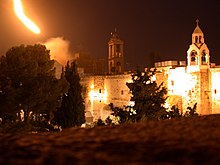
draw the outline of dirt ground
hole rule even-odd
[[[0,134],[0,164],[23,164],[27,165],[44,164],[99,164],[103,165],[110,164],[180,164],[220,164],[220,115],[212,115],[193,118],[185,118],[163,121],[147,122],[136,124],[122,126],[108,127],[99,127],[86,129],[80,128],[74,128],[62,131],[63,132],[54,132],[31,134]]]

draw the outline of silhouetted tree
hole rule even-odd
[[[59,99],[62,94],[66,92],[68,84],[62,79],[56,79],[55,74],[54,61],[50,59],[49,49],[48,51],[45,46],[38,44],[34,45],[22,46],[13,47],[7,51],[6,56],[2,56],[0,60],[0,117],[4,119],[10,117],[10,119],[15,121],[17,116],[22,109],[24,112],[24,121],[27,122],[30,117],[30,114],[33,114],[37,116],[44,116],[47,121],[51,120],[53,112],[60,106],[60,101]]]
[[[138,70],[134,73],[132,75],[132,81],[134,81],[130,83],[126,83],[126,84],[130,90],[132,95],[131,100],[135,102],[135,104],[133,108],[136,112],[136,121],[140,121],[141,119],[145,119],[156,120],[160,119],[166,112],[164,105],[167,98],[166,96],[167,92],[166,88],[165,87],[164,88],[162,83],[158,86],[156,82],[157,81],[152,80],[152,79],[156,72],[156,69],[152,70],[149,69],[145,72],[141,72]]]
[[[62,104],[61,106],[55,114],[55,119],[54,121],[63,128],[67,128],[75,126],[81,126],[85,121],[85,108],[84,103],[81,92],[82,88],[82,86],[80,84],[80,78],[77,72],[76,62],[72,62],[70,65],[68,61],[66,68],[65,69],[65,77],[69,84],[69,88],[68,92],[63,95],[62,98]]]
[[[198,113],[196,113],[197,105],[197,103],[195,103],[193,107],[194,108],[188,107],[187,108],[188,112],[187,110],[186,113],[185,112],[184,117],[191,117],[198,116]]]
[[[96,123],[97,126],[105,126],[105,123],[100,119],[98,119]]]
[[[110,116],[108,116],[105,121],[106,125],[110,126],[113,125],[114,125],[112,119],[110,119]]]
[[[123,124],[127,123],[136,122],[137,117],[136,112],[131,106],[124,106],[124,108],[116,107],[112,104],[114,103],[110,103],[109,105],[111,110],[114,111],[110,114],[116,117],[116,119],[117,117],[119,121],[118,122],[119,124]]]
[[[178,107],[174,106],[172,106],[171,108],[171,112],[170,110],[169,113],[170,118],[179,118],[183,116]]]
[[[170,110],[165,113],[164,114],[161,118],[164,119],[170,119],[183,117],[183,115],[180,111],[179,108],[174,105],[170,108],[172,109]]]

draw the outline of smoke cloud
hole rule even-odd
[[[46,47],[46,48],[50,50],[51,59],[55,60],[62,65],[65,66],[68,60],[72,60],[73,55],[71,54],[69,49],[70,47],[70,42],[68,41],[63,39],[63,37],[54,37],[56,38],[51,38],[47,40],[44,44]]]

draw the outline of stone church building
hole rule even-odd
[[[197,20],[195,29],[192,34],[192,40],[187,52],[187,61],[164,61],[155,63],[155,67],[157,70],[155,77],[158,84],[163,82],[168,90],[168,98],[165,106],[169,109],[174,105],[180,109],[184,113],[189,105],[191,108],[197,102],[197,113],[202,115],[220,113],[220,66],[216,66],[215,64],[210,62],[210,54],[209,49],[206,43],[204,34],[199,26],[199,21]],[[108,45],[108,75],[93,76],[83,75],[81,77],[81,82],[83,86],[83,96],[85,99],[86,113],[93,117],[93,122],[99,118],[104,119],[111,114],[108,104],[112,103],[116,106],[122,107],[125,105],[130,105],[135,104],[130,101],[131,94],[125,82],[131,82],[131,73],[126,73],[124,67],[124,43],[120,38],[116,30],[111,36]]]

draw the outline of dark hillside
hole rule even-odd
[[[66,130],[62,132],[31,134],[0,134],[0,164],[86,164],[168,164],[219,164],[220,160],[220,115],[210,115],[193,118],[183,118],[179,119],[155,122],[151,122],[113,127],[99,127],[88,129],[75,128]]]

